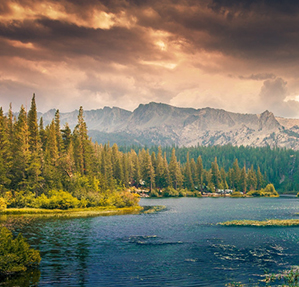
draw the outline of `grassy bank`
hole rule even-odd
[[[64,210],[58,209],[49,209],[27,208],[9,208],[4,210],[0,212],[0,215],[19,216],[17,215],[25,216],[52,217],[77,217],[100,216],[111,215],[132,214],[136,214],[143,210],[143,207],[139,206],[121,208],[117,208],[113,206],[109,206],[105,207],[78,208]]]
[[[299,226],[299,219],[280,219],[282,220],[276,219],[272,219],[270,220],[259,221],[257,220],[235,220],[218,223],[218,225],[227,226],[255,226],[259,227],[276,226]]]
[[[117,208],[113,206],[108,206],[104,207],[77,208],[64,210],[58,209],[48,209],[26,208],[10,208],[0,211],[0,219],[4,219],[8,216],[15,216],[38,217],[69,217],[73,218],[80,217],[105,216],[116,215],[132,214],[147,213],[152,213],[160,211],[166,208],[165,206],[151,206],[147,207],[135,206],[131,207]]]

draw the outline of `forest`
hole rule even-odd
[[[290,152],[283,150],[258,149],[241,147],[237,148],[231,146],[219,147],[169,148],[153,147],[149,149],[138,147],[119,147],[115,144],[100,145],[92,142],[87,129],[82,106],[79,110],[77,126],[72,131],[66,123],[62,128],[60,124],[59,110],[56,111],[55,118],[45,128],[41,117],[38,122],[35,95],[33,96],[28,114],[23,105],[15,118],[10,105],[7,115],[0,108],[0,205],[10,207],[62,208],[102,206],[114,206],[118,207],[133,206],[138,203],[138,197],[132,192],[138,188],[146,189],[150,191],[151,196],[158,196],[160,191],[166,196],[198,195],[202,192],[213,192],[220,189],[230,189],[244,193],[264,188],[277,174],[279,170],[272,171],[274,163],[268,164],[261,161],[273,152],[280,161],[282,153],[285,157],[290,157]]]
[[[187,160],[187,155],[189,151],[189,157],[195,159],[201,156],[204,168],[207,169],[211,168],[211,162],[213,162],[216,156],[218,165],[224,168],[227,173],[233,165],[236,158],[240,167],[245,167],[247,171],[252,167],[257,171],[259,167],[266,182],[270,182],[274,184],[276,189],[281,192],[294,193],[299,190],[299,152],[291,149],[279,148],[271,148],[268,146],[263,147],[237,146],[230,145],[218,146],[198,146],[193,147],[162,147],[163,155],[165,152],[168,161],[171,157],[172,149],[175,148],[177,158],[180,163],[185,164]],[[123,146],[118,148],[125,152],[132,149],[138,152],[141,147],[139,146]],[[159,148],[158,146],[151,146],[148,148],[150,153],[154,152],[157,153]]]

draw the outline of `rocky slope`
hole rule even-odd
[[[284,147],[299,150],[299,120],[282,118],[275,118],[272,112],[266,111],[261,114],[245,114],[233,113],[219,109],[205,108],[201,109],[185,108],[179,108],[165,104],[153,102],[145,105],[142,104],[132,112],[115,107],[111,108],[107,107],[98,110],[84,111],[85,119],[92,138],[100,143],[105,143],[109,140],[112,143],[123,145],[139,144],[144,145],[177,145],[181,146],[208,145],[218,145],[233,144],[231,145]],[[78,110],[70,113],[61,113],[61,124],[68,122],[71,128],[74,128],[77,122]],[[46,125],[54,116],[55,110],[52,110],[42,115]]]

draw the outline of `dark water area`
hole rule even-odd
[[[277,273],[299,265],[299,227],[222,227],[215,223],[237,219],[252,219],[257,220],[298,218],[296,214],[299,210],[299,200],[295,197],[286,196],[279,198],[249,198],[245,199],[213,198],[141,199],[141,205],[165,205],[168,209],[152,214],[128,215],[89,218],[36,220],[19,229],[32,245],[41,251],[42,261],[34,282],[26,280],[23,286],[223,286],[231,282],[241,282],[248,286],[263,285],[264,272]],[[17,286],[8,283],[4,286]]]

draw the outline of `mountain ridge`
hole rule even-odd
[[[117,144],[124,145],[138,144],[143,145],[172,145],[183,146],[208,145],[223,145],[228,144],[260,147],[261,146],[280,147],[291,148],[295,150],[299,150],[299,119],[291,119],[275,117],[273,113],[267,110],[260,114],[246,114],[230,112],[223,109],[205,108],[187,108],[177,107],[162,103],[151,102],[147,104],[140,104],[133,112],[117,107],[105,107],[101,109],[90,110],[84,111],[84,116],[90,135],[94,141],[101,143],[106,143],[108,139],[112,143],[116,142]],[[75,127],[77,123],[78,110],[66,113],[59,113],[62,126],[67,122],[71,128]],[[43,114],[39,114],[43,119],[46,125],[54,118],[55,111],[53,109]]]

